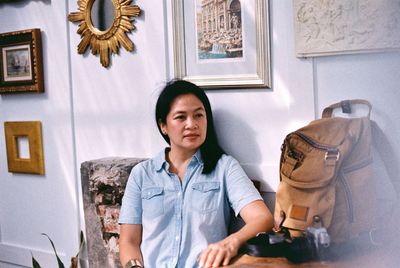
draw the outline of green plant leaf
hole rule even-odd
[[[32,268],[41,268],[40,264],[39,264],[35,258],[34,258],[32,253],[31,252],[32,258]]]
[[[41,234],[45,236],[46,236],[49,240],[51,244],[54,251],[55,255],[57,259],[58,265],[59,268],[65,268],[65,267],[58,255],[55,247],[53,242],[49,236],[47,234],[43,233]]]
[[[79,250],[75,257],[78,257],[80,254],[83,248],[85,241],[84,234],[82,230],[81,229],[80,236],[80,243]]]

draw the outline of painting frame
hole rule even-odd
[[[230,88],[271,88],[271,70],[269,12],[269,0],[254,0],[244,2],[247,4],[251,2],[249,12],[241,12],[248,16],[249,23],[242,25],[243,31],[248,30],[247,39],[249,44],[254,44],[253,47],[243,45],[243,54],[248,56],[241,62],[231,62],[229,66],[221,63],[220,66],[215,68],[219,70],[209,72],[206,64],[194,71],[188,69],[195,69],[201,64],[190,59],[194,54],[193,51],[195,44],[188,39],[188,37],[192,38],[193,28],[189,26],[191,20],[193,25],[199,22],[192,22],[197,19],[195,10],[187,6],[197,5],[185,0],[186,8],[181,0],[172,0],[172,26],[173,32],[174,78],[186,80],[192,82],[201,87],[207,89]],[[244,67],[239,73],[232,72],[237,67]],[[200,32],[196,29],[194,36],[199,36]],[[211,67],[218,66],[218,64],[207,64]]]
[[[18,31],[3,33],[0,34],[0,94],[21,93],[40,93],[44,92],[43,67],[43,60],[41,34],[40,29],[36,28],[34,29],[30,29]]]
[[[4,127],[6,144],[8,171],[14,173],[24,173],[44,175],[44,160],[43,156],[42,133],[42,126],[40,121],[9,121],[4,123]],[[20,157],[20,154],[18,146],[18,138],[27,138],[29,146],[29,158]]]

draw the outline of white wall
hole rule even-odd
[[[391,53],[382,53],[338,56],[315,59],[316,81],[315,86],[318,93],[318,111],[320,115],[322,108],[334,102],[339,101],[344,98],[364,98],[369,100],[373,106],[371,117],[378,122],[380,126],[394,146],[400,137],[400,115],[399,110],[400,93],[399,86],[400,78],[399,74],[400,66],[400,52],[395,52]]]
[[[121,48],[120,54],[112,57],[110,68],[106,69],[100,65],[99,58],[88,53],[83,56],[76,53],[80,37],[76,32],[78,25],[66,21],[67,13],[78,10],[76,1],[31,0],[14,3],[0,4],[0,32],[5,32],[36,27],[42,29],[46,94],[0,95],[0,122],[3,129],[3,121],[42,120],[46,176],[15,174],[7,172],[4,135],[0,134],[0,267],[30,266],[30,250],[45,267],[54,267],[55,261],[51,255],[50,243],[40,233],[45,232],[52,237],[65,262],[77,251],[79,230],[84,228],[82,209],[79,170],[81,162],[108,156],[126,156],[151,157],[165,145],[158,133],[153,118],[153,108],[158,91],[167,80],[172,61],[168,59],[170,39],[167,22],[171,17],[169,8],[159,2],[139,0],[133,2],[141,7],[143,13],[136,21],[137,29],[129,36],[136,46],[136,52],[130,53]],[[393,144],[399,144],[400,124],[396,104],[400,100],[397,88],[400,63],[400,53],[390,53],[338,56],[310,59],[297,59],[294,54],[294,43],[292,1],[270,0],[272,72],[273,89],[214,90],[207,92],[214,108],[218,132],[222,145],[241,162],[251,177],[261,179],[263,191],[274,191],[278,183],[278,166],[281,142],[286,134],[318,116],[324,106],[338,100],[350,98],[365,98],[370,100],[374,106],[373,116],[387,133]]]
[[[79,221],[77,191],[77,167],[75,161],[74,135],[72,125],[71,94],[69,70],[69,49],[68,32],[66,20],[67,8],[65,1],[16,1],[12,3],[0,3],[0,31],[5,32],[33,28],[41,28],[44,56],[43,60],[45,77],[45,94],[0,95],[0,122],[1,126],[0,153],[0,261],[29,266],[31,252],[43,261],[44,266],[50,267],[54,264],[52,254],[45,254],[51,251],[50,242],[40,233],[45,232],[53,238],[61,255],[71,255],[77,248],[79,229]],[[19,174],[7,172],[7,165],[3,121],[23,121],[25,120],[41,121],[42,125],[45,166],[45,176]],[[6,265],[0,262],[1,268]]]

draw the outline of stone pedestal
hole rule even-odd
[[[107,268],[120,267],[118,242],[119,238],[119,229],[118,220],[122,197],[124,193],[125,188],[131,169],[137,164],[146,159],[140,158],[128,158],[115,157],[111,158],[105,158],[83,162],[81,165],[81,174],[83,198],[86,229],[86,237],[88,252],[89,268]]]

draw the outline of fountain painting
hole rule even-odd
[[[241,0],[194,0],[196,3],[197,51],[197,58],[199,61],[228,59],[237,58],[243,58],[243,46]]]

